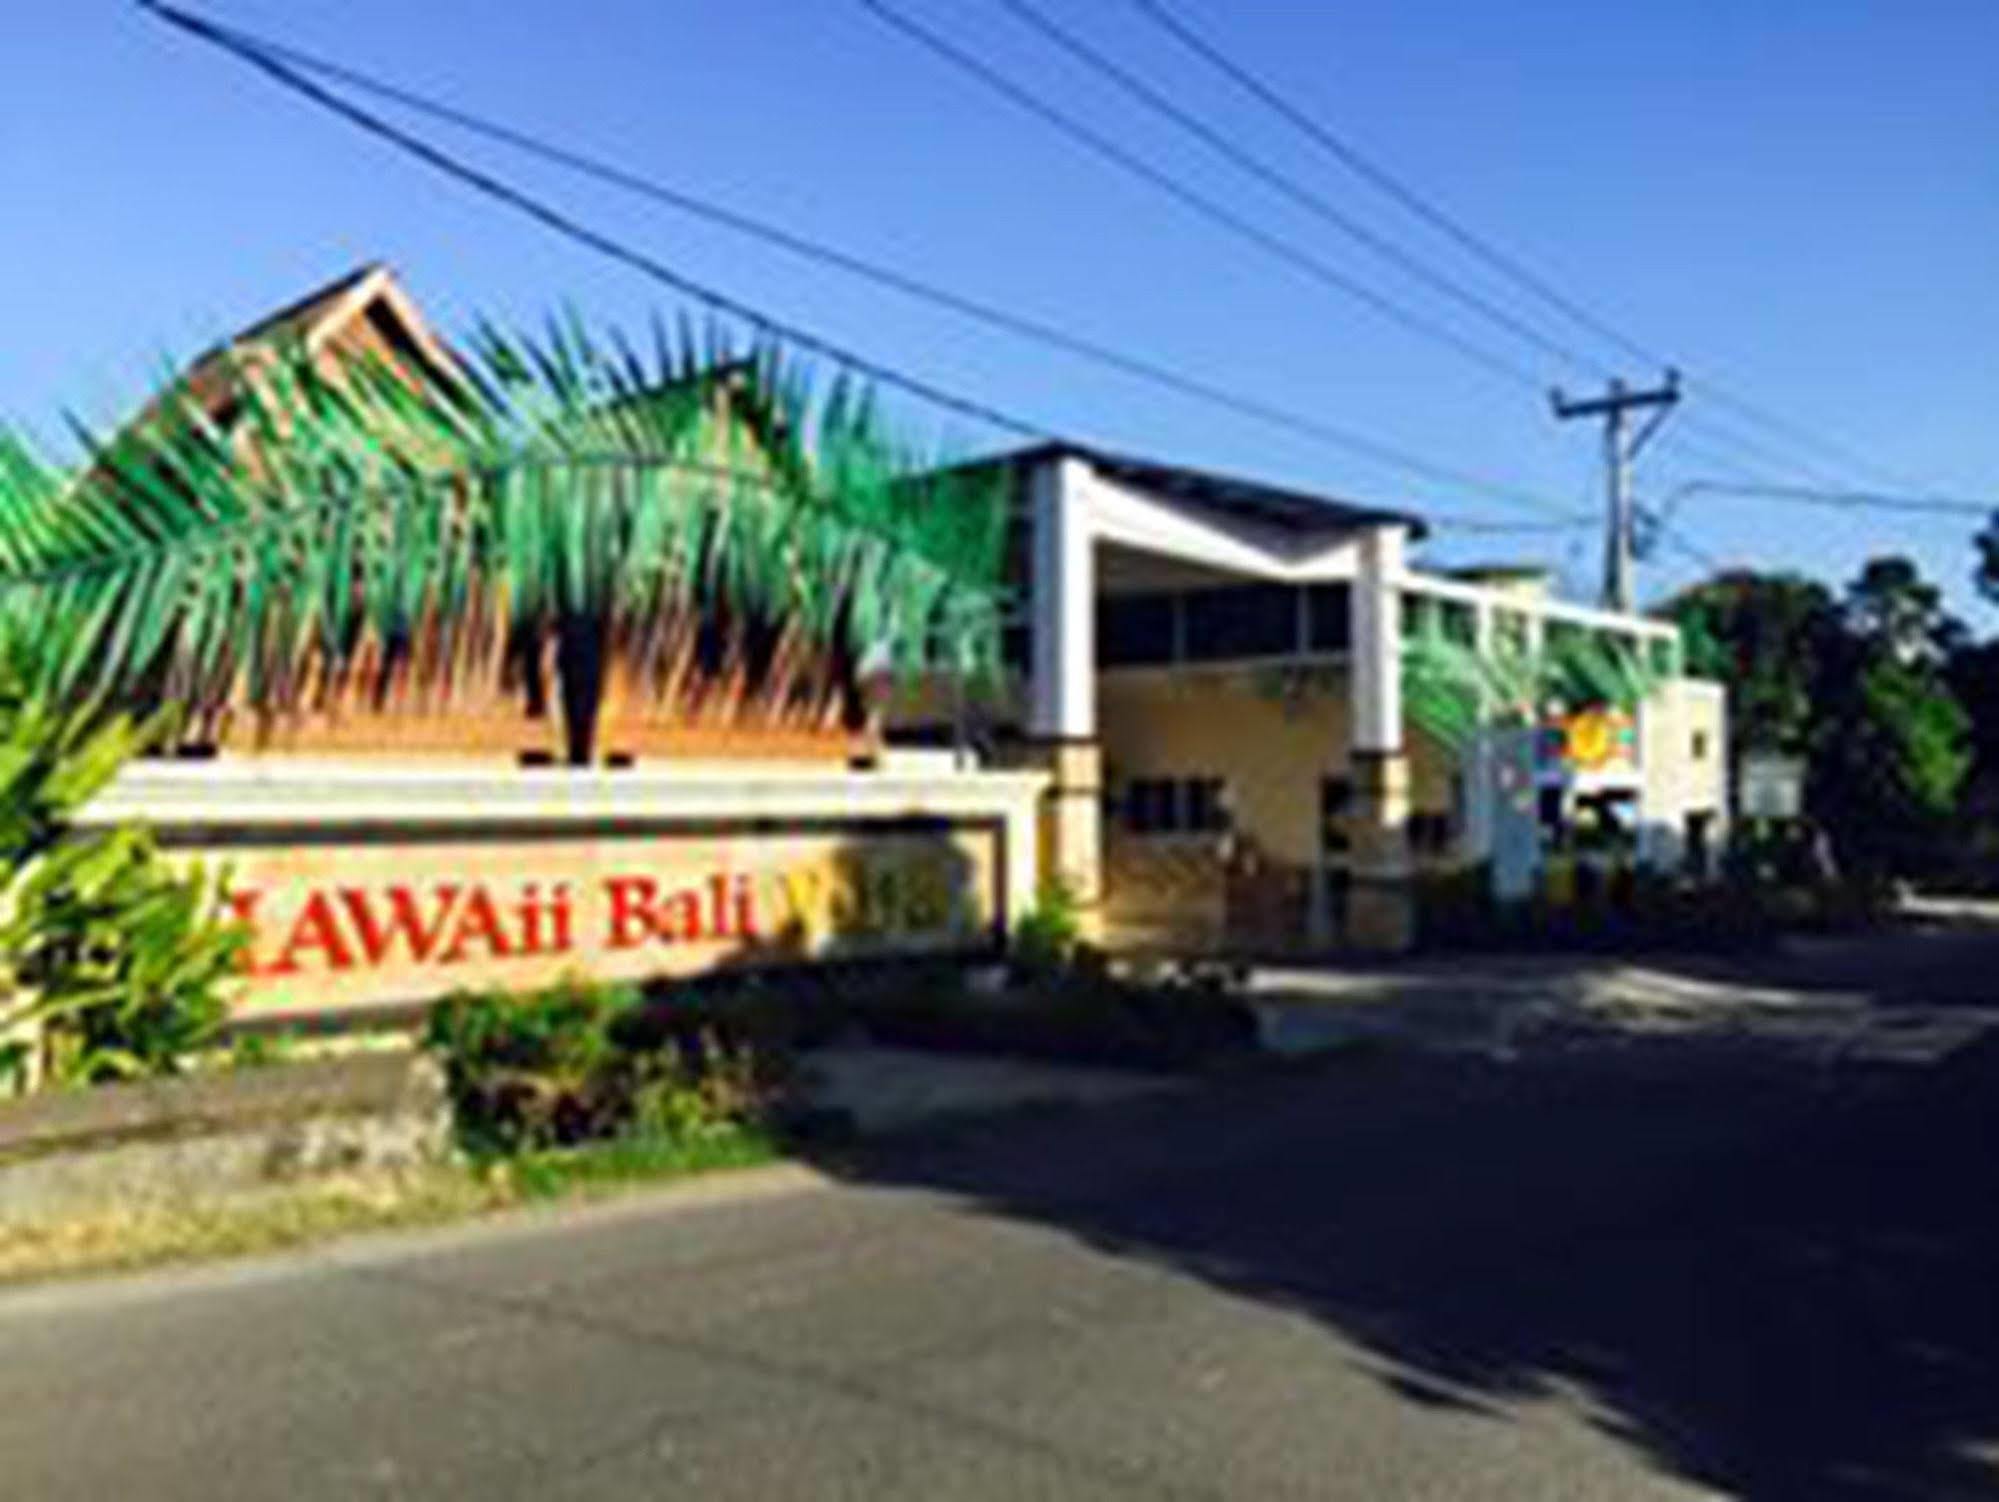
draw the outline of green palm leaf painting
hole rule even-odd
[[[1405,714],[1443,746],[1462,758],[1486,726],[1531,726],[1549,708],[1603,705],[1631,711],[1655,692],[1664,678],[1643,652],[1585,630],[1550,631],[1541,650],[1502,641],[1483,651],[1449,636],[1428,613],[1418,612],[1416,623],[1405,639],[1402,665]]]
[[[239,347],[168,389],[140,419],[110,438],[83,431],[84,463],[65,474],[20,437],[0,431],[0,625],[33,642],[41,688],[63,700],[100,699],[278,719],[402,692],[445,701],[468,681],[495,678],[532,701],[553,696],[586,725],[612,673],[644,685],[665,682],[673,656],[719,621],[820,657],[880,658],[906,671],[990,672],[997,664],[1004,495],[995,472],[943,466],[893,437],[868,392],[843,377],[818,392],[780,351],[657,332],[649,355],[620,338],[595,338],[570,316],[531,338],[483,324],[449,372],[370,353],[334,358],[287,337]]]

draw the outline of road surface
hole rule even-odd
[[[1491,1059],[1389,1053],[1121,1105],[1002,1122],[869,1154],[820,1178],[795,1172],[548,1218],[372,1242],[241,1266],[0,1296],[0,1493],[11,1499],[202,1498],[912,1498],[1596,1499],[1737,1496],[1828,1501],[1999,1496],[1999,1070],[1985,1048],[1923,1066],[1816,1061],[1746,1043],[1678,1039]]]

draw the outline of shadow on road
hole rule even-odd
[[[1271,1077],[1236,1078],[1190,1094],[1092,1113],[1015,1120],[955,1139],[873,1149],[846,1173],[955,1192],[999,1213],[1060,1227],[1088,1243],[1307,1314],[1368,1350],[1382,1380],[1411,1402],[1462,1406],[1505,1424],[1515,1402],[1556,1391],[1581,1395],[1599,1422],[1667,1471],[1737,1496],[1834,1502],[1999,1495],[1999,1132],[1999,1052],[1986,1046],[1924,1069],[1814,1071],[1752,1048],[1686,1041],[1497,1063],[1390,1053]]]

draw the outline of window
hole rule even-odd
[[[1296,590],[1282,585],[1251,585],[1188,592],[1184,597],[1186,658],[1195,661],[1281,656],[1297,651],[1299,628]]]
[[[1113,596],[1100,600],[1097,609],[1097,659],[1100,666],[1156,665],[1171,662],[1175,655],[1175,599],[1171,594],[1151,593]]]
[[[1448,812],[1417,812],[1408,816],[1407,831],[1410,848],[1415,854],[1434,856],[1448,854],[1452,846],[1455,830],[1454,820]]]
[[[1173,780],[1161,778],[1134,778],[1127,784],[1124,801],[1125,824],[1134,832],[1143,833],[1167,832],[1177,827],[1177,789]]]
[[[1001,636],[1002,665],[1013,672],[1025,675],[1031,671],[1032,636],[1030,626],[1023,624],[1003,624]]]
[[[1696,761],[1703,761],[1708,758],[1709,740],[1706,730],[1694,730],[1691,737],[1691,758]]]
[[[1321,855],[1327,857],[1347,853],[1352,846],[1346,826],[1346,818],[1352,802],[1352,783],[1347,777],[1321,777],[1320,786]]]
[[[1227,828],[1228,822],[1223,796],[1223,780],[1218,778],[1187,779],[1183,789],[1185,822],[1190,830],[1200,832],[1219,832]]]
[[[1309,585],[1306,592],[1307,622],[1307,647],[1316,652],[1346,651],[1350,645],[1350,590],[1345,583]]]
[[[1123,802],[1125,826],[1137,834],[1189,834],[1222,832],[1229,826],[1224,779],[1211,777],[1135,777],[1126,784]]]

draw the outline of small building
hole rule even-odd
[[[1007,455],[1016,517],[1010,576],[1017,598],[1007,689],[984,708],[978,735],[1047,766],[1055,780],[1046,826],[1050,858],[1113,940],[1139,944],[1401,948],[1410,940],[1415,889],[1427,875],[1498,861],[1524,837],[1535,861],[1568,850],[1659,870],[1707,869],[1726,823],[1724,703],[1720,686],[1685,677],[1675,626],[1560,601],[1533,569],[1422,570],[1408,556],[1426,530],[1421,516],[1063,443]],[[1595,642],[1639,670],[1639,692],[1630,706],[1536,704],[1540,722],[1510,736],[1496,726],[1453,741],[1415,713],[1405,689],[1405,647],[1423,633],[1490,656],[1511,647],[1524,661],[1562,642]],[[947,707],[934,692],[905,698],[893,723],[905,736],[936,728]]]

